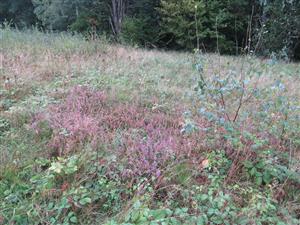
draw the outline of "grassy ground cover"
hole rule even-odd
[[[21,32],[5,28],[0,31],[0,74],[1,78],[0,101],[0,224],[166,224],[300,224],[300,163],[299,90],[300,64],[285,64],[274,59],[262,60],[249,56],[238,57],[199,53],[195,54],[138,49],[110,44],[105,39],[87,40],[77,35],[44,33],[33,30]]]

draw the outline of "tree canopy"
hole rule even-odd
[[[269,55],[274,53],[281,57],[300,58],[300,0],[294,0],[214,0],[26,0],[22,1],[14,0],[0,0],[0,22],[6,21],[20,28],[36,24],[46,29],[57,31],[72,31],[88,33],[90,31],[109,34],[117,41],[124,41],[130,44],[141,46],[191,50],[198,47],[210,51],[219,51],[223,53],[237,54],[246,51],[262,55]]]

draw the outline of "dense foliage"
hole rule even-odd
[[[299,58],[300,8],[298,0],[287,1],[283,0],[262,1],[258,0],[230,0],[226,1],[216,0],[157,0],[153,1],[147,0],[68,0],[34,0],[20,1],[0,0],[0,21],[9,21],[17,25],[27,26],[37,23],[41,25],[46,29],[62,31],[68,30],[90,34],[111,34],[115,40],[122,41],[133,45],[174,49],[183,49],[190,50],[198,47],[206,51],[219,51],[223,53],[238,54],[246,52],[252,52],[266,56],[276,55],[276,57],[287,59]]]
[[[34,8],[32,3],[31,0],[26,0],[22,1],[16,0],[1,0],[0,3],[0,23],[6,22],[5,21],[14,23],[17,26],[21,28],[22,27],[30,25],[35,25],[33,24],[37,22],[34,12],[33,13]]]
[[[281,58],[299,58],[300,50],[300,1],[294,1],[296,0],[288,1],[274,0],[269,2],[262,5],[261,12],[261,18],[260,23],[261,31],[257,35],[260,40],[257,44],[257,49],[260,53],[265,54],[270,54],[273,52],[277,52]]]
[[[43,224],[58,225],[88,224],[123,225],[207,225],[224,224],[291,225],[300,224],[300,151],[300,97],[298,89],[300,69],[299,64],[287,63],[274,59],[262,60],[249,55],[242,57],[221,56],[216,54],[202,54],[199,50],[193,54],[146,50],[107,44],[105,40],[96,38],[89,40],[80,35],[42,33],[37,30],[19,31],[8,28],[0,29],[2,66],[0,73],[4,80],[0,90],[0,225],[39,225]]]

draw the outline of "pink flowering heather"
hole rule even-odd
[[[138,125],[137,127],[128,129],[123,136],[122,143],[123,145],[119,147],[118,154],[119,152],[119,158],[123,158],[127,166],[123,174],[123,175],[131,177],[145,175],[150,175],[159,176],[167,164],[172,161],[173,163],[183,159],[189,159],[192,155],[193,151],[197,150],[197,145],[199,145],[199,139],[194,137],[186,137],[179,131],[181,130],[179,117],[159,112],[156,113],[147,111],[144,115],[143,123]]]
[[[50,141],[49,145],[58,151],[59,155],[66,154],[82,144],[89,141],[95,143],[97,136],[100,131],[100,127],[95,116],[98,113],[96,109],[100,112],[103,103],[105,99],[105,95],[101,92],[94,91],[86,87],[78,86],[71,90],[65,101],[60,104],[51,105],[45,113],[40,114],[35,118],[34,127],[37,127],[38,122],[45,120],[53,131],[53,136]]]
[[[170,160],[174,161],[189,157],[199,143],[196,138],[189,138],[184,136],[180,131],[181,118],[180,115],[169,114],[137,106],[133,104],[118,104],[114,103],[108,104],[108,100],[102,92],[96,91],[86,87],[78,86],[71,90],[66,98],[62,103],[49,106],[47,111],[36,116],[34,127],[41,121],[47,121],[53,132],[49,145],[58,151],[59,155],[63,155],[79,149],[84,143],[91,143],[96,148],[104,143],[112,147],[106,150],[116,155],[119,162],[124,168],[123,175],[126,177],[133,177],[137,175],[150,175],[159,176]],[[117,133],[121,134],[120,141],[122,143],[116,146],[112,144],[116,137]]]

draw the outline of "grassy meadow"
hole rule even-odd
[[[6,28],[0,31],[0,225],[89,224],[147,224],[156,225],[179,224],[257,224],[300,225],[300,65],[296,63],[286,63],[273,59],[260,59],[250,56],[220,56],[216,54],[168,52],[142,49],[112,44],[103,38],[87,40],[78,35],[43,33],[35,30],[19,31]]]

